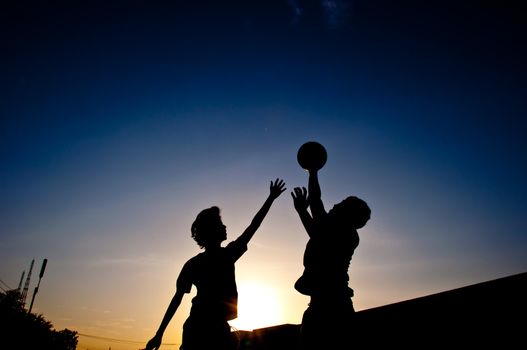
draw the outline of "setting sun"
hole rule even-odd
[[[250,282],[246,283],[240,283],[238,287],[239,298],[238,303],[238,318],[229,322],[232,327],[241,330],[251,330],[279,324],[281,321],[281,308],[279,300],[275,291],[272,287],[266,285],[258,282]]]

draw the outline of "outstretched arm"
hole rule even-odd
[[[278,178],[273,182],[272,180],[270,186],[270,191],[269,195],[262,206],[253,219],[250,224],[238,239],[238,240],[244,244],[248,244],[252,237],[263,221],[275,199],[277,198],[286,190],[284,181]]]
[[[318,178],[318,174],[316,170],[309,171],[308,190],[308,201],[313,219],[317,220],[326,214],[325,208],[321,199],[321,192],[319,183]]]
[[[307,209],[309,205],[307,198],[307,190],[305,187],[299,188],[301,187],[296,187],[293,192],[290,193],[293,198],[294,206],[308,235],[311,237],[313,232],[313,219],[309,213]]]
[[[155,335],[147,344],[145,350],[157,350],[161,345],[163,335],[165,330],[176,311],[180,304],[182,300],[184,293],[177,290],[169,305],[166,311],[158,330]]]

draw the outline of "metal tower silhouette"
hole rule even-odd
[[[24,289],[23,289],[21,297],[22,305],[25,306],[25,302],[26,300],[30,282],[30,278],[32,273],[33,265],[34,267],[34,262],[35,260],[33,259],[30,265],[30,268],[25,282]]]

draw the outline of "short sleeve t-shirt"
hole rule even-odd
[[[235,278],[235,263],[247,250],[247,245],[243,244],[236,240],[230,243],[226,247],[222,247],[212,250],[208,250],[193,257],[184,265],[177,280],[177,289],[186,293],[190,293],[192,285],[195,285],[197,289],[197,295],[193,298],[191,314],[198,315],[207,315],[207,317],[217,317],[223,319],[230,320],[237,317],[237,304],[238,296]]]
[[[336,294],[352,296],[353,292],[348,286],[349,277],[348,274],[348,268],[354,252],[359,243],[359,238],[356,229],[349,232],[343,232],[342,229],[332,223],[327,217],[316,224],[314,233],[308,242],[304,254],[304,270],[303,274],[295,284],[295,289],[303,294],[312,296],[319,295],[336,295]]]

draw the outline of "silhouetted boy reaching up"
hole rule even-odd
[[[304,270],[302,275],[295,284],[295,289],[302,294],[310,296],[310,304],[303,314],[299,344],[300,349],[327,349],[346,348],[352,339],[351,329],[354,312],[352,300],[353,291],[348,285],[349,278],[348,269],[353,253],[359,243],[358,229],[363,227],[370,218],[371,211],[366,202],[352,195],[334,206],[329,212],[325,211],[321,196],[317,170],[309,170],[308,192],[305,187],[296,187],[291,194],[294,202],[294,206],[309,237],[305,250],[303,260]],[[307,211],[309,206],[311,214]]]
[[[190,314],[183,326],[182,350],[230,350],[237,347],[231,336],[230,327],[227,321],[237,318],[237,301],[238,297],[235,276],[235,262],[247,251],[247,245],[267,214],[273,202],[286,189],[283,180],[276,179],[270,186],[270,194],[247,228],[237,239],[231,242],[225,247],[220,246],[222,242],[227,239],[226,226],[222,223],[219,207],[212,207],[204,210],[199,213],[191,228],[192,237],[200,247],[206,250],[189,260],[184,264],[177,280],[175,294],[170,303],[156,334],[147,344],[146,350],[156,349],[160,347],[164,331],[175,313],[182,300],[184,294],[191,292],[191,286],[195,285],[197,289],[197,294],[193,299]]]

